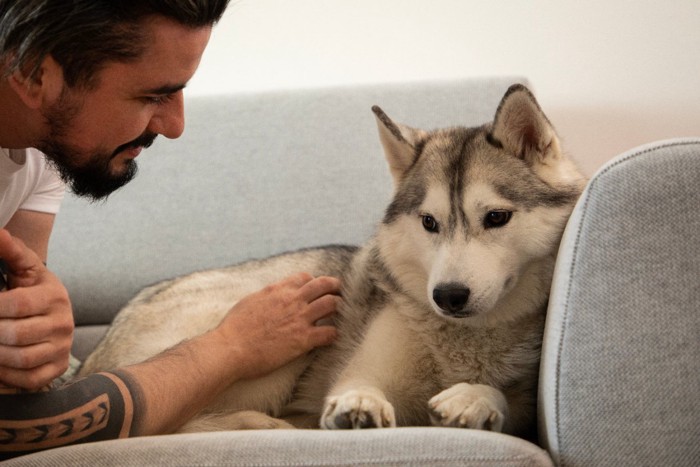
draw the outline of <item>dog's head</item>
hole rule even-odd
[[[500,102],[493,122],[476,128],[458,127],[427,132],[395,123],[378,107],[373,108],[378,124],[380,137],[394,182],[394,197],[386,212],[377,236],[380,253],[398,287],[418,301],[433,308],[440,315],[451,318],[483,316],[516,300],[546,300],[550,278],[538,279],[549,271],[567,219],[585,183],[585,179],[562,152],[555,131],[530,92],[523,85],[513,85]],[[549,263],[549,270],[542,272],[542,262]]]

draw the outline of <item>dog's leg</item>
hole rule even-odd
[[[319,417],[317,413],[309,414],[300,413],[298,414],[285,414],[280,417],[282,420],[292,425],[296,428],[301,429],[319,429]]]
[[[402,398],[406,397],[405,386],[415,380],[414,361],[416,357],[416,349],[410,349],[411,343],[415,341],[404,323],[405,319],[394,309],[384,309],[370,324],[363,340],[342,372],[326,398],[320,422],[321,428],[332,429],[387,427],[396,427],[398,419],[394,405],[403,406]]]
[[[490,386],[478,384],[458,383],[434,396],[428,403],[431,410],[431,420],[434,426],[447,426],[480,429],[498,432],[502,432],[508,412],[508,405],[505,397],[501,391]]]
[[[205,414],[195,417],[179,429],[177,433],[188,433],[217,431],[240,430],[263,429],[292,429],[296,427],[285,421],[277,418],[275,418],[261,412],[253,411],[242,411],[226,414]]]

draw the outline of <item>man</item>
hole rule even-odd
[[[0,256],[7,270],[8,290],[0,292],[0,385],[32,391],[5,390],[0,397],[0,458],[61,445],[112,438],[172,432],[232,382],[265,374],[317,346],[330,344],[336,332],[332,326],[315,326],[315,322],[334,312],[339,301],[338,279],[297,274],[249,296],[235,305],[217,328],[143,363],[90,377],[49,391],[35,393],[67,370],[73,329],[70,300],[59,279],[46,268],[47,246],[62,188],[53,168],[75,193],[97,199],[105,197],[135,176],[135,157],[159,135],[176,139],[184,130],[182,90],[197,68],[212,29],[225,10],[228,0],[139,0],[115,2],[111,0],[0,0],[0,228]],[[85,414],[101,423],[85,422]]]

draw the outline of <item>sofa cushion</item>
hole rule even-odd
[[[394,428],[388,429],[331,431],[299,430],[264,430],[159,436],[93,443],[56,449],[9,461],[6,467],[57,465],[84,466],[190,466],[195,465],[218,466],[242,465],[275,466],[339,466],[362,465],[396,466],[400,465],[451,466],[552,466],[551,460],[544,450],[524,440],[505,435],[473,430],[450,428]]]

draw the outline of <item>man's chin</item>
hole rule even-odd
[[[139,144],[131,144],[125,145],[110,153],[95,153],[86,155],[66,145],[55,139],[49,140],[36,147],[46,155],[48,161],[53,165],[60,176],[75,195],[88,198],[95,201],[104,199],[133,179],[137,172],[137,165],[134,159],[145,145]],[[74,161],[80,160],[87,161],[77,167]],[[145,144],[151,144],[154,137],[151,137]]]
[[[78,170],[73,170],[65,174],[62,171],[61,175],[75,195],[87,198],[93,201],[104,200],[111,194],[125,185],[135,177],[137,172],[137,164],[133,161],[127,161],[125,169],[119,174],[107,173],[103,170],[90,170],[90,168],[82,168]]]

